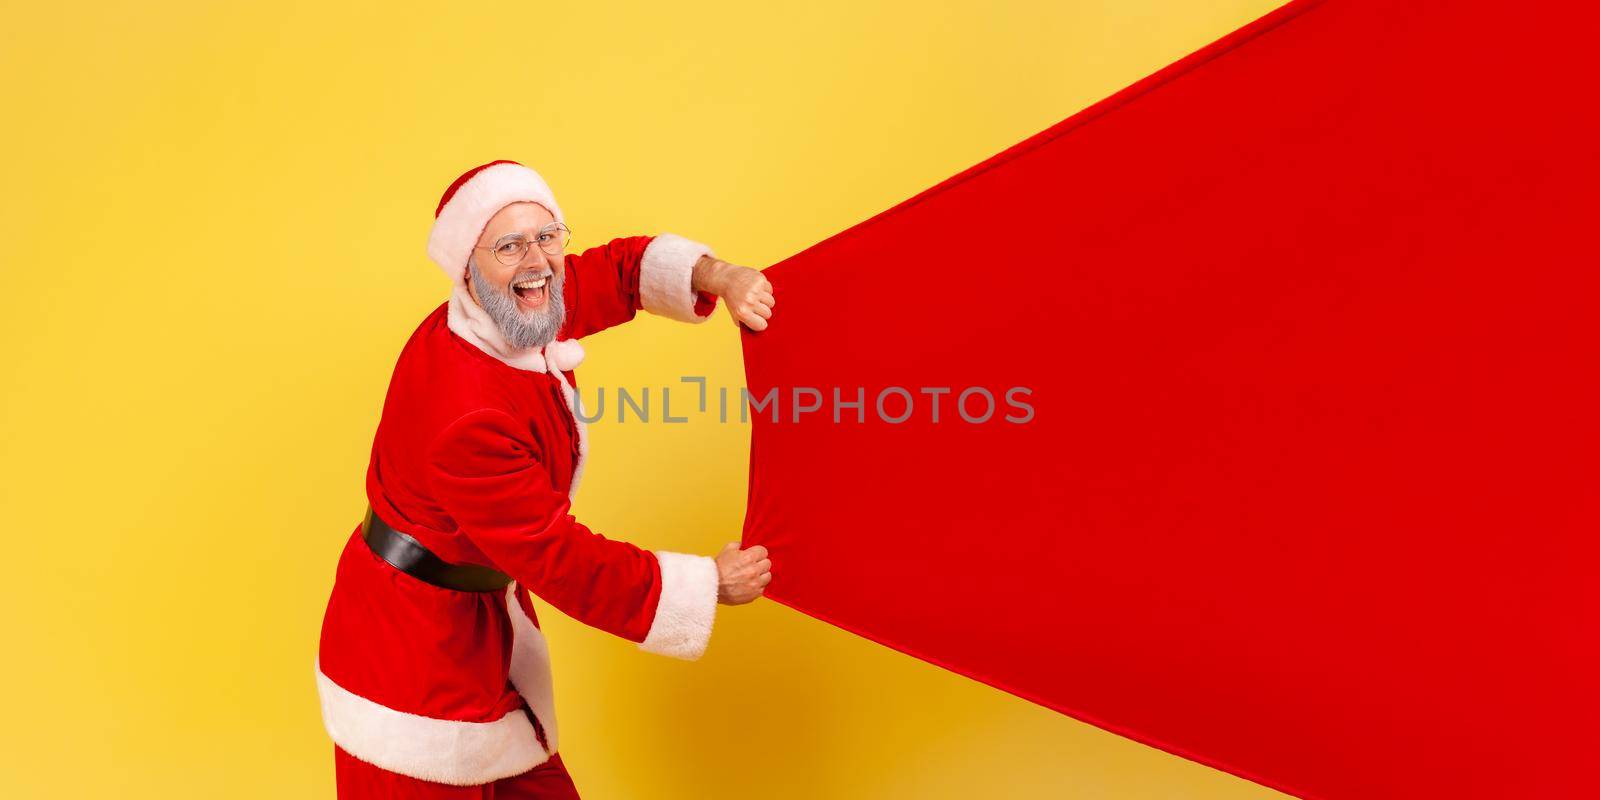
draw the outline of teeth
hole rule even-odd
[[[514,284],[514,288],[525,289],[534,289],[543,287],[547,281],[546,277],[533,280],[525,281]]]

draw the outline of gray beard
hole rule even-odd
[[[543,347],[554,340],[565,319],[563,287],[563,273],[553,273],[546,285],[546,308],[529,316],[520,311],[516,297],[508,287],[504,290],[490,285],[477,267],[474,259],[469,261],[469,274],[473,289],[479,304],[495,323],[511,346],[516,348]]]

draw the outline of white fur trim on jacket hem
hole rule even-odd
[[[712,251],[708,246],[675,234],[663,233],[654,237],[643,252],[641,266],[640,284],[641,304],[650,313],[686,322],[697,323],[710,317],[695,315],[696,293],[692,287],[692,268],[702,255],[711,255]]]
[[[430,231],[427,249],[428,256],[442,268],[455,285],[462,283],[471,252],[489,219],[501,209],[512,203],[522,201],[536,202],[549,210],[556,221],[564,222],[563,216],[547,183],[537,172],[523,165],[505,163],[491,166],[480,171],[459,187],[439,213]]]
[[[717,603],[719,576],[714,558],[666,551],[653,551],[659,562],[662,584],[660,598],[653,621],[645,639],[638,647],[644,651],[689,660],[696,660],[705,652],[711,632]]]
[[[353,757],[392,772],[444,784],[467,786],[488,783],[525,772],[548,759],[527,716],[519,709],[491,722],[471,722],[439,719],[397,711],[360,696],[335,683],[320,670],[320,659],[316,664],[316,677],[324,725],[333,741]]]

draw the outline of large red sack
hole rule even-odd
[[[772,600],[1106,729],[1306,798],[1600,797],[1596,647],[1600,349],[1595,92],[1592,31],[1567,3],[1332,1],[1291,4],[1158,74],[877,216],[768,269],[781,309],[769,331],[745,336],[747,382],[756,399],[777,388],[776,405],[755,414],[746,541],[772,550]],[[924,387],[987,388],[997,401],[989,422],[967,423],[944,394],[937,423]],[[913,415],[897,425],[880,418],[875,399],[893,385],[913,394]],[[833,416],[832,389],[866,406]],[[905,398],[888,394],[886,417],[901,415]]]

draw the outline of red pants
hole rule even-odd
[[[341,800],[365,800],[379,798],[398,800],[579,800],[579,795],[558,753],[552,755],[549,760],[524,773],[487,784],[475,786],[456,786],[426,781],[390,772],[355,758],[335,745],[335,762],[337,797]]]

